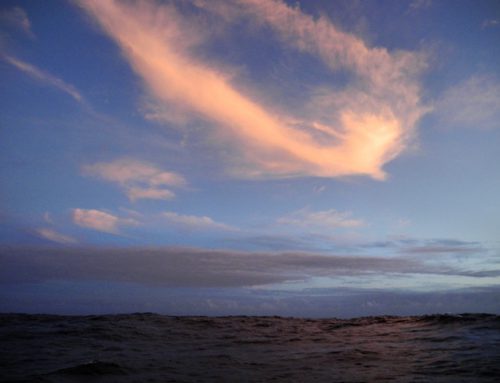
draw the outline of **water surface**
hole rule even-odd
[[[374,317],[345,320],[335,319],[308,319],[273,317],[176,317],[147,314],[91,316],[71,316],[0,314],[0,381],[7,382],[277,382],[500,382],[500,316],[483,314],[441,315],[414,317]]]

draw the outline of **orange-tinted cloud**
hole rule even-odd
[[[340,91],[322,90],[312,99],[303,115],[277,113],[273,107],[243,93],[234,85],[230,75],[216,69],[193,54],[193,46],[203,43],[202,31],[193,23],[186,22],[185,17],[171,6],[163,6],[147,2],[120,2],[112,0],[87,0],[79,3],[119,46],[134,70],[142,79],[149,92],[158,103],[176,107],[194,118],[210,121],[216,128],[215,141],[236,147],[236,153],[229,166],[239,169],[239,176],[288,176],[309,175],[327,177],[350,175],[367,175],[380,179],[384,178],[383,165],[401,153],[411,137],[414,125],[424,111],[419,105],[419,88],[414,78],[421,69],[423,61],[415,55],[407,52],[390,53],[382,48],[370,48],[359,38],[340,31],[325,18],[317,20],[278,1],[245,0],[228,4],[243,12],[224,12],[224,21],[241,14],[275,28],[284,43],[302,53],[313,54],[322,59],[332,70],[349,70],[357,76],[354,84]],[[221,15],[220,2],[198,2],[209,10],[214,6]],[[187,44],[178,37],[189,36]]]

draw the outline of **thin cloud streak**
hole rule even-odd
[[[409,7],[409,11],[417,11],[427,9],[431,7],[433,2],[432,0],[414,0],[410,3]]]
[[[183,215],[173,212],[165,212],[161,215],[171,224],[178,227],[190,230],[215,230],[232,231],[236,231],[237,229],[229,225],[214,221],[211,217],[206,216]]]
[[[486,19],[488,20],[484,20],[481,27],[483,28],[481,29],[494,28],[499,27],[500,25],[500,20],[496,19]]]
[[[39,236],[52,242],[54,242],[62,244],[74,244],[78,242],[76,239],[70,236],[62,234],[50,228],[40,228],[36,230],[36,232]]]
[[[171,191],[166,189],[162,189],[151,187],[147,188],[135,187],[130,187],[127,191],[127,195],[129,199],[133,202],[140,199],[149,199],[166,200],[173,199],[176,195]]]
[[[363,220],[351,218],[351,212],[340,212],[334,209],[322,211],[310,211],[307,209],[303,209],[283,217],[282,217],[277,220],[278,224],[290,225],[328,230],[339,228],[355,228],[363,226],[365,224]]]
[[[485,249],[478,247],[453,246],[452,246],[421,246],[417,247],[412,247],[404,249],[403,252],[411,254],[471,254],[476,254],[480,252],[484,252]]]
[[[18,59],[12,56],[4,54],[0,54],[0,58],[8,63],[31,77],[36,80],[51,86],[67,94],[80,103],[84,103],[84,98],[74,86],[65,82],[59,78],[51,74],[40,69],[33,65]]]
[[[350,175],[367,175],[380,179],[384,179],[383,165],[401,153],[412,134],[413,126],[424,111],[419,105],[418,85],[413,79],[423,65],[416,55],[403,52],[392,55],[382,48],[369,48],[358,38],[339,31],[326,19],[314,20],[297,9],[293,9],[280,2],[242,1],[246,14],[270,25],[280,33],[287,44],[293,45],[300,51],[318,55],[334,70],[353,68],[359,79],[357,84],[339,92],[330,91],[326,97],[317,97],[311,101],[312,109],[323,103],[336,103],[334,108],[322,109],[322,114],[333,114],[328,121],[317,121],[314,117],[301,122],[302,130],[289,122],[298,120],[289,116],[276,114],[271,107],[266,107],[236,90],[229,81],[229,76],[214,69],[193,57],[174,37],[184,34],[193,35],[192,31],[183,29],[187,24],[176,20],[183,17],[169,6],[162,7],[148,3],[126,3],[109,0],[101,1],[92,0],[78,2],[121,47],[123,54],[157,100],[166,105],[176,105],[198,117],[211,121],[225,136],[226,143],[236,143],[244,155],[241,164],[230,164],[237,167],[240,175],[248,177],[309,175],[331,177]],[[317,126],[321,127],[322,139],[317,136]]]

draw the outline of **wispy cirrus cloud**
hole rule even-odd
[[[317,56],[334,72],[349,71],[356,79],[344,89],[320,89],[307,103],[307,108],[296,113],[276,112],[277,108],[248,95],[235,85],[233,73],[227,73],[195,55],[195,46],[204,44],[203,33],[197,29],[197,23],[189,22],[189,17],[170,4],[164,6],[156,3],[104,1],[91,0],[78,2],[121,48],[124,55],[156,101],[170,109],[173,105],[193,116],[208,121],[221,133],[216,135],[218,144],[235,145],[239,149],[229,165],[244,177],[309,175],[331,177],[360,174],[382,179],[385,175],[383,165],[398,156],[405,148],[417,121],[425,110],[420,106],[418,76],[424,65],[423,56],[409,52],[390,52],[383,48],[372,48],[359,38],[341,31],[326,18],[314,18],[279,1],[195,2],[200,8],[219,15],[224,22],[231,22],[233,18],[245,17],[275,29],[281,43],[302,53]],[[196,36],[188,45],[178,36]]]
[[[23,8],[17,6],[12,8],[6,9],[0,11],[0,24],[7,25],[22,31],[29,37],[34,38],[35,36],[31,28],[31,23],[26,12]]]
[[[33,65],[14,57],[10,55],[0,53],[0,59],[2,59],[19,70],[23,72],[34,79],[42,83],[53,87],[67,94],[80,103],[84,102],[84,98],[76,88],[72,85],[65,82],[61,79],[47,72],[40,69]]]
[[[237,230],[236,228],[226,224],[215,221],[211,218],[207,216],[184,215],[173,212],[163,212],[162,217],[166,219],[169,224],[176,226],[182,229],[193,230],[214,230],[233,231]]]
[[[164,170],[150,163],[129,158],[123,158],[108,162],[101,162],[85,165],[82,168],[84,174],[97,177],[107,181],[117,183],[124,191],[132,202],[141,199],[160,199],[167,200],[175,197],[175,193],[168,188],[173,187],[181,187],[186,185],[186,180],[180,175],[176,173]]]
[[[77,208],[72,210],[72,219],[74,224],[82,227],[113,234],[119,234],[121,226],[128,226],[130,225],[134,226],[139,224],[139,222],[131,218],[121,218],[106,212],[94,209],[83,209]]]
[[[445,127],[454,127],[478,129],[485,129],[500,128],[500,80],[494,76],[490,75],[474,75],[469,78],[446,90],[441,97],[436,103],[435,112],[438,117],[440,124]]]
[[[36,229],[36,233],[41,237],[50,241],[62,244],[74,244],[78,242],[74,237],[62,234],[53,229],[44,227]]]
[[[365,225],[364,220],[352,218],[352,214],[349,212],[341,212],[334,209],[319,211],[311,211],[308,209],[302,209],[282,217],[277,220],[277,224],[291,225],[310,228],[309,229],[329,230],[339,228],[357,228]]]

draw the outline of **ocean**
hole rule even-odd
[[[351,319],[310,319],[275,317],[199,317],[167,316],[148,313],[122,315],[68,316],[13,314],[0,314],[0,382],[455,382],[500,382],[500,316],[484,314],[438,315],[403,317],[371,317]]]

